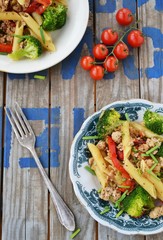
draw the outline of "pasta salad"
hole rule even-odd
[[[89,160],[90,171],[93,170],[101,185],[101,189],[98,189],[99,197],[105,201],[112,202],[119,211],[117,217],[121,215],[124,212],[128,213],[131,217],[137,218],[142,216],[145,214],[154,219],[163,216],[163,151],[163,117],[157,113],[151,112],[148,110],[145,111],[143,122],[131,122],[127,115],[125,120],[121,120],[121,115],[114,108],[103,111],[99,119],[96,127],[98,135],[91,138],[99,139],[95,144],[90,142],[88,144],[88,148],[92,156]]]
[[[67,17],[67,9],[68,9],[66,0],[0,0],[0,54],[7,54],[12,60],[17,60],[21,59],[25,57],[32,59],[36,59],[41,55],[44,50],[49,51],[56,51],[55,45],[50,34],[50,32],[54,31],[61,28],[65,25]]]

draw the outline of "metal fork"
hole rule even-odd
[[[41,164],[39,159],[35,150],[35,135],[21,108],[19,106],[16,102],[12,111],[10,108],[5,108],[6,113],[14,131],[17,138],[17,139],[21,145],[29,150],[33,156],[43,179],[51,195],[52,200],[56,209],[56,210],[59,220],[64,227],[70,231],[74,231],[75,227],[75,221],[74,216],[71,211],[65,203],[52,184],[42,165]]]

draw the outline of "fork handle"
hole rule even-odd
[[[52,184],[40,161],[35,150],[35,148],[32,148],[28,150],[30,150],[34,158],[40,172],[49,191],[51,195],[52,200],[56,209],[56,210],[59,220],[64,227],[70,231],[74,231],[75,227],[75,221],[73,213],[71,211],[65,203]]]

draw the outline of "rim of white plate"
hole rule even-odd
[[[80,42],[85,32],[88,23],[89,15],[89,4],[88,0],[68,0],[68,6],[69,4],[68,13],[68,18],[66,23],[64,27],[60,30],[55,31],[54,34],[56,48],[58,47],[60,50],[53,52],[46,52],[41,55],[39,59],[33,60],[27,59],[23,59],[19,61],[13,61],[8,57],[2,55],[0,59],[0,71],[10,73],[20,74],[31,73],[41,71],[51,67],[57,64],[63,60],[71,54]],[[76,17],[79,21],[75,21]],[[73,31],[73,36],[72,34]]]

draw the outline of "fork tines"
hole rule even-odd
[[[21,137],[25,135],[29,134],[33,132],[31,127],[22,110],[19,106],[17,102],[13,105],[15,106],[11,109],[12,108],[7,108],[5,107],[6,114],[10,122],[15,133],[17,137]]]

